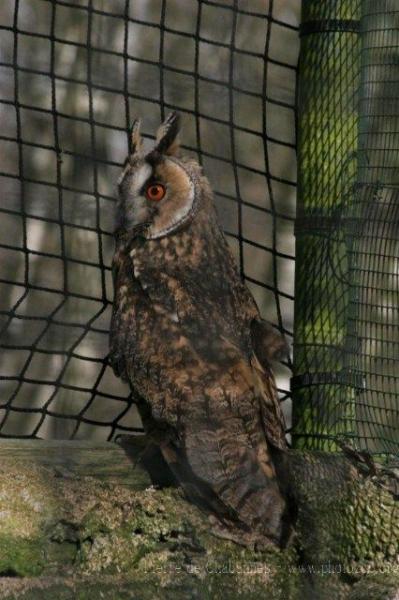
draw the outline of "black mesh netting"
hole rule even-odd
[[[304,18],[301,29],[302,45],[299,117],[299,176],[300,194],[297,225],[296,331],[294,417],[297,446],[333,450],[337,438],[346,439],[376,454],[398,454],[399,449],[399,180],[399,8],[395,0],[329,0],[321,2],[312,0],[304,3]]]
[[[394,0],[307,0],[303,4],[303,21],[299,31],[299,1],[189,0],[98,0],[11,0],[0,5],[0,142],[1,211],[0,245],[1,358],[0,436],[109,438],[141,427],[126,386],[114,377],[107,361],[112,286],[110,270],[116,180],[127,152],[127,130],[135,116],[142,116],[146,136],[149,140],[166,113],[174,109],[183,113],[185,149],[199,157],[215,191],[219,215],[243,274],[264,316],[290,338],[293,327],[296,81],[299,40],[301,35],[300,88],[298,111],[299,199],[297,216],[293,429],[296,446],[334,450],[338,439],[346,439],[377,454],[398,453],[399,280],[398,253],[399,11]],[[289,363],[276,371],[282,400],[288,398]],[[290,424],[290,400],[282,403]]]
[[[10,0],[0,3],[0,140],[1,217],[0,238],[1,367],[0,374],[0,436],[58,438],[81,437],[112,438],[114,434],[141,427],[126,385],[115,378],[107,362],[108,334],[112,296],[110,265],[113,249],[113,214],[118,176],[127,151],[127,130],[135,116],[141,116],[149,139],[166,113],[174,108],[181,112],[184,125],[183,142],[186,149],[197,154],[215,190],[219,214],[242,271],[264,315],[289,337],[293,325],[293,233],[295,202],[295,89],[298,48],[299,2],[219,0],[112,0]],[[281,366],[277,377],[283,400],[287,395],[287,368]]]

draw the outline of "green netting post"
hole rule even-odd
[[[348,330],[349,291],[348,280],[348,259],[350,242],[346,237],[345,217],[352,202],[357,169],[356,158],[358,139],[358,95],[360,72],[360,47],[359,34],[360,0],[303,0],[302,18],[298,118],[298,176],[299,189],[296,230],[296,257],[293,400],[293,441],[296,448],[336,450],[335,438],[343,436],[353,436],[357,383],[348,365],[348,339],[355,344],[355,338]]]

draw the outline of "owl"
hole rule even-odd
[[[218,535],[252,546],[282,543],[288,506],[279,487],[272,453],[286,450],[284,421],[270,364],[272,358],[285,350],[285,343],[261,317],[254,300],[241,278],[225,237],[218,223],[210,185],[197,161],[182,154],[179,145],[179,116],[173,112],[159,128],[153,149],[144,153],[139,121],[132,126],[131,151],[119,181],[119,199],[117,207],[116,249],[113,262],[114,298],[110,335],[110,360],[116,374],[129,382],[136,398],[145,429],[159,447],[164,459],[190,499],[208,513],[213,531]]]

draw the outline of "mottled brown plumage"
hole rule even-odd
[[[284,423],[269,362],[272,355],[281,353],[285,344],[261,318],[251,294],[242,282],[225,238],[217,222],[210,186],[197,162],[178,154],[178,116],[173,113],[160,128],[154,149],[146,156],[142,153],[138,122],[133,126],[131,155],[121,178],[116,249],[113,266],[115,293],[111,330],[111,359],[116,373],[131,383],[136,394],[142,398],[142,414],[145,428],[153,435],[169,465],[189,496],[213,514],[214,526],[218,533],[246,543],[259,544],[281,541],[285,503],[277,483],[269,445],[285,450]],[[162,185],[166,196],[159,202],[147,199],[149,185]]]

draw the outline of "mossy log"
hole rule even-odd
[[[399,593],[399,508],[389,477],[364,475],[344,456],[291,452],[278,467],[296,513],[296,534],[289,548],[280,551],[274,548],[258,553],[212,536],[206,515],[185,500],[179,487],[156,487],[150,465],[139,458],[145,441],[136,438],[122,448],[113,443],[19,441],[0,441],[0,598],[40,599],[155,598],[233,598],[268,598],[285,600],[329,598],[393,600]],[[155,455],[149,461],[158,469]]]

